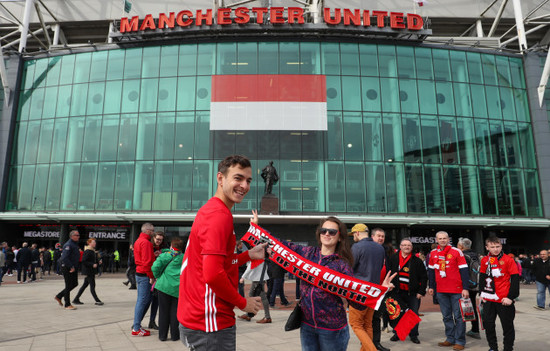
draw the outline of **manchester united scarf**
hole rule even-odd
[[[287,271],[305,281],[330,293],[374,309],[378,309],[384,299],[387,289],[386,287],[357,279],[335,271],[310,261],[302,257],[282,244],[275,238],[258,225],[252,224],[241,240],[253,246],[259,245],[262,241],[269,240],[272,253],[270,259]]]

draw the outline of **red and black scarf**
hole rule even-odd
[[[399,274],[398,272],[399,280],[399,286],[400,290],[408,291],[409,290],[410,268],[408,264],[412,254],[410,254],[406,257],[404,258],[401,252],[399,252]]]
[[[440,246],[437,247],[438,261],[438,267],[439,273],[442,278],[446,277],[446,257],[452,246],[448,245],[443,249],[442,250]]]

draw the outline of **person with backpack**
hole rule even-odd
[[[473,305],[476,306],[476,298],[479,292],[480,261],[479,255],[471,249],[472,241],[467,238],[459,238],[457,246],[463,253],[468,264],[469,282],[469,295]],[[471,330],[466,333],[466,335],[476,339],[481,339],[479,328],[478,314],[476,308],[474,308],[475,320],[471,321],[472,326]]]

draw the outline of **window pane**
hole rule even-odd
[[[520,170],[511,169],[509,172],[509,181],[511,189],[511,196],[514,216],[526,216],[528,206],[525,191],[525,183],[523,178],[523,174]]]
[[[24,163],[24,154],[25,148],[28,122],[21,122],[17,125],[16,136],[16,141],[14,145],[13,155],[12,157],[11,164],[20,164]]]
[[[477,159],[479,165],[487,165],[492,164],[491,143],[488,121],[483,119],[475,119],[475,125],[477,152]]]
[[[84,131],[84,135],[82,157],[82,161],[97,161],[99,158],[99,145],[98,140],[100,140],[101,130],[101,116],[91,116],[86,118],[86,126]]]
[[[209,75],[214,74],[215,62],[215,57],[214,55],[216,46],[213,44],[200,44],[198,46],[197,69],[197,75]]]
[[[487,101],[487,103],[489,118],[502,119],[502,106],[498,87],[494,86],[485,86]]]
[[[507,163],[509,167],[521,167],[521,153],[517,128],[518,130],[517,124],[512,122],[505,122],[504,125],[505,147],[506,151]]]
[[[386,112],[400,112],[400,107],[399,90],[398,79],[390,78],[380,78],[381,88],[381,92],[382,110]]]
[[[59,180],[63,178],[63,164],[51,164],[48,182],[48,188],[46,202],[46,210],[60,210],[60,205],[61,183]]]
[[[65,155],[67,138],[68,120],[66,117],[61,119],[56,119],[54,129],[52,142],[51,155],[51,162],[60,162],[65,159]]]
[[[487,117],[487,106],[484,87],[481,85],[471,85],[471,95],[473,111],[473,115],[476,117]]]
[[[48,66],[48,71],[46,79],[46,86],[52,86],[57,85],[59,84],[59,80],[61,68],[61,64],[62,56],[55,56],[57,57],[52,57],[49,59]],[[24,79],[23,82],[25,81]]]
[[[340,68],[340,62],[339,47],[337,43],[321,43],[321,49],[323,57],[323,68],[322,73],[328,75],[332,74],[333,75],[341,75]]]
[[[420,105],[420,112],[424,114],[437,114],[437,106],[435,90],[435,85],[433,81],[429,81],[419,80],[418,83],[419,101],[423,101]]]
[[[399,161],[403,161],[403,144],[401,124],[400,114],[385,114],[383,117],[383,129],[384,155],[384,159],[389,162]]]
[[[363,160],[363,152],[364,148],[362,142],[363,138],[362,133],[362,118],[361,114],[357,113],[345,113],[344,116],[344,140],[345,160]]]
[[[328,130],[327,134],[328,160],[343,160],[343,138],[342,131],[343,133],[342,116],[340,113],[332,112],[328,112]]]
[[[362,89],[362,93],[363,111],[381,111],[380,90],[379,79],[375,77],[370,77],[366,78],[361,78]]]
[[[368,213],[386,213],[386,185],[384,167],[383,163],[366,163],[366,185],[367,207]]]
[[[183,76],[195,75],[197,72],[197,44],[187,44],[185,45],[179,45],[179,52],[178,75]]]
[[[327,195],[327,211],[346,211],[345,187],[345,183],[344,162],[341,162],[327,162],[325,176],[327,180],[325,184]]]
[[[91,83],[89,86],[88,93],[87,106],[87,110],[86,114],[88,115],[103,114],[104,103],[105,83],[100,82],[98,83]]]
[[[124,70],[124,59],[126,50],[109,50],[108,53],[107,77],[107,81],[108,80],[122,79]]]
[[[442,180],[441,167],[438,165],[425,165],[425,172],[424,174],[425,178],[424,182],[426,187],[425,189],[426,195],[427,213],[444,213],[444,209],[443,184]]]
[[[455,115],[455,110],[452,87],[452,83],[442,82],[436,82],[436,97],[438,109],[438,113],[441,115]]]
[[[253,42],[251,43],[237,43],[238,50],[237,55],[238,61],[237,72],[240,74],[257,74],[258,70],[258,43]]]
[[[403,213],[407,211],[406,197],[405,178],[403,164],[399,163],[395,163],[386,163],[386,175],[387,197],[387,207],[389,213]]]
[[[445,164],[458,163],[457,144],[457,135],[456,122],[454,118],[450,117],[446,117],[444,118],[440,118],[440,134],[441,150],[442,158],[441,163]]]
[[[496,195],[493,171],[491,168],[481,167],[479,170],[480,186],[482,203],[483,207],[483,214],[490,214],[497,215],[496,206]]]
[[[397,65],[396,58],[397,56],[395,52],[395,46],[379,45],[378,48],[379,72],[380,77],[397,77]]]
[[[440,139],[439,134],[438,121],[436,117],[432,116],[421,116],[422,134],[422,147],[423,159],[424,163],[440,163]]]
[[[75,67],[74,72],[73,83],[84,83],[89,81],[90,72],[91,58],[91,53],[82,53],[75,55]]]
[[[482,214],[480,204],[480,193],[479,188],[477,167],[471,166],[466,167],[462,167],[462,180],[464,203],[464,209],[463,213],[468,214],[477,215]]]
[[[122,106],[121,111],[124,113],[134,112],[138,112],[140,97],[140,80],[123,80]],[[115,113],[118,111],[108,111]]]
[[[135,48],[125,49],[126,52],[124,64],[124,78],[127,79],[136,78],[140,78],[142,71],[142,53],[143,49],[139,47]]]
[[[416,78],[416,70],[414,56],[414,48],[406,46],[398,46],[397,48],[398,74],[399,78]]]
[[[403,126],[404,154],[404,158],[405,162],[421,162],[421,144],[420,123],[419,116],[415,115],[403,115],[402,122]]]
[[[280,62],[279,60],[281,74],[299,74],[300,66],[300,60],[299,53],[300,55],[299,47],[299,43],[295,43],[281,42],[279,46],[280,54]]]
[[[451,214],[462,214],[464,207],[462,201],[462,190],[460,170],[458,166],[443,166],[443,174],[444,186],[445,198],[446,212],[444,213]]]
[[[175,136],[175,151],[174,158],[182,160],[183,159],[191,159],[193,155],[194,137],[194,113],[191,112],[187,113],[179,113],[176,115]]]
[[[482,60],[483,74],[485,84],[492,85],[497,85],[496,66],[495,67],[494,55],[486,54],[482,54],[481,57]]]
[[[303,202],[303,212],[314,212],[325,211],[325,200],[324,185],[325,183],[323,167],[324,169],[324,161],[314,162],[309,161],[302,163]]]
[[[217,46],[217,65],[216,74],[237,74],[237,63],[236,43],[219,43]]]
[[[303,190],[302,183],[302,179],[301,162],[295,162],[287,160],[281,160],[280,165],[275,165],[281,172],[280,176],[283,181],[278,184],[281,200],[280,205],[281,211],[290,212],[302,212],[302,194]],[[263,169],[263,162],[259,166]],[[274,193],[277,194],[277,189],[274,189]]]
[[[399,99],[401,103],[401,111],[404,113],[419,113],[419,105],[418,101],[416,80],[408,79],[401,79],[399,83],[400,87],[399,95]]]
[[[535,148],[534,147],[532,130],[530,125],[526,123],[518,123],[518,131],[521,148],[521,156],[524,168],[536,168],[536,162],[534,152]]]
[[[49,175],[49,165],[39,165],[36,167],[36,171],[34,179],[34,183],[32,201],[32,210],[39,211],[45,209],[46,196],[47,190],[47,183]]]
[[[153,162],[136,162],[136,166],[134,186],[133,210],[146,210],[151,211],[152,197],[153,174],[154,166]]]
[[[90,82],[99,81],[104,81],[106,77],[107,69],[107,59],[110,51],[98,51],[92,53],[91,65],[90,72]]]
[[[518,88],[525,88],[525,80],[523,70],[523,63],[521,58],[509,58],[511,75],[512,85],[513,87]]]
[[[100,161],[112,161],[116,160],[119,145],[118,140],[119,131],[120,115],[106,115],[103,117],[103,121],[101,133],[101,138],[99,139],[100,151]],[[100,173],[101,175],[101,168]]]
[[[108,114],[111,113],[120,113],[121,105],[122,81],[112,81],[106,83],[105,94],[105,100],[104,113]]]
[[[414,213],[425,213],[426,209],[425,204],[424,193],[424,184],[423,169],[421,165],[405,165],[405,177],[407,196],[407,211]]]
[[[160,64],[160,77],[171,77],[175,76],[178,68],[178,59],[179,45],[170,45],[161,47]]]
[[[22,184],[21,183],[21,171],[22,167],[11,167],[10,171],[9,180],[9,184],[7,193],[6,210],[15,210],[19,209],[18,199]]]
[[[72,210],[76,211],[77,209],[78,193],[80,177],[80,170],[81,166],[80,163],[68,163],[65,167],[63,177],[63,182],[61,196],[62,194],[61,209],[66,210]]]
[[[212,195],[211,185],[213,184],[212,179],[214,172],[213,168],[212,161],[195,161],[194,165],[193,174],[193,181],[192,204],[192,210],[198,210]]]
[[[302,133],[298,132],[280,131],[280,155],[281,159],[301,159],[301,139]]]
[[[458,134],[458,139],[460,163],[465,164],[469,164],[473,165],[476,164],[476,153],[475,132],[474,123],[473,119],[467,118],[457,118]]]
[[[38,120],[42,118],[42,112],[44,104],[44,93],[45,89],[43,88],[38,88],[40,89],[35,89],[32,93],[32,101],[30,105],[29,114],[29,120]]]
[[[177,100],[177,110],[195,110],[195,94],[196,90],[195,83],[196,77],[185,77],[178,79]]]
[[[210,98],[211,82],[211,76],[207,76],[205,77],[197,77],[197,90],[196,97],[197,95],[196,106],[196,110],[210,110],[210,104],[211,96]]]
[[[160,160],[166,159],[170,159],[170,160],[174,158],[174,145],[175,123],[175,117],[173,113],[159,114],[157,120],[156,138],[155,149],[155,159]]]
[[[157,95],[159,90],[158,87],[158,79],[141,79],[141,87],[140,96],[139,103],[140,101],[139,108],[140,112],[156,112],[157,108],[157,102],[158,100]],[[124,111],[124,108],[122,112],[133,112],[131,111]]]
[[[109,211],[113,210],[113,201],[115,182],[116,165],[113,161],[108,163],[100,163],[99,168],[97,184],[97,189],[95,210]]]
[[[88,92],[88,84],[77,84],[73,85],[73,89],[71,99],[71,103],[70,116],[82,116],[86,114],[86,104]]]
[[[364,129],[363,131],[365,151],[364,150],[365,160],[370,161],[379,161],[383,160],[382,149],[382,134],[381,130],[382,124],[382,118],[380,114],[364,113],[363,124]]]
[[[530,121],[530,117],[528,100],[526,90],[514,89],[514,94],[517,120],[526,122]]]
[[[352,162],[346,162],[345,166],[346,168],[346,190],[347,212],[358,212],[362,213],[366,212],[365,187],[366,189],[365,178],[365,173],[364,164],[359,162],[356,163]]]
[[[262,42],[258,44],[259,54],[259,61],[258,74],[277,74],[278,72],[279,61],[278,58],[278,42],[268,42],[264,43]]]
[[[472,52],[467,52],[468,67],[469,81],[472,83],[483,84],[484,82],[483,77],[483,73],[481,61],[481,54]]]
[[[155,78],[159,76],[160,54],[160,47],[156,46],[157,47],[143,47],[143,62],[142,67],[141,78],[150,78],[155,77]]]
[[[495,56],[497,74],[498,78],[498,84],[502,86],[510,87],[512,85],[509,66],[508,62],[508,58],[504,56]]]
[[[40,136],[38,150],[38,154],[36,162],[39,163],[49,163],[50,161],[52,141],[53,136],[54,124],[54,120],[52,119],[42,121],[40,131]]]
[[[174,163],[173,186],[173,210],[185,210],[190,211],[192,208],[191,201],[191,197],[193,186],[193,161],[178,161]]]
[[[526,193],[528,208],[528,215],[534,217],[542,217],[542,210],[538,177],[537,171],[532,171],[524,171],[524,178],[526,182]]]
[[[158,105],[158,111],[176,111],[176,100],[177,82],[177,78],[163,78],[159,80]]]
[[[300,43],[300,74],[321,74],[321,64],[320,43]]]
[[[498,215],[511,215],[512,213],[510,182],[508,172],[506,169],[499,168],[494,170],[495,178],[498,209]]]
[[[378,59],[377,61],[378,53],[377,46],[370,44],[360,44],[359,46],[361,67],[361,76],[379,76]]]
[[[57,101],[57,109],[56,116],[59,117],[68,117],[71,103],[71,96],[72,86],[68,85],[66,86],[60,86]]]
[[[138,118],[137,114],[122,114],[120,121],[120,132],[118,140],[118,160],[135,160],[137,134],[137,124]]]
[[[152,210],[172,210],[172,202],[175,205],[177,198],[174,193],[174,199],[172,197],[173,161],[155,162],[153,194],[153,201]]]
[[[31,121],[28,125],[26,140],[26,144],[24,158],[24,163],[29,164],[36,163],[39,137],[40,133],[40,121]]]
[[[339,76],[326,76],[327,92],[327,110],[342,110],[341,87],[341,82]]]
[[[453,83],[454,97],[456,109],[456,116],[465,116],[472,117],[472,108],[470,100],[470,85],[462,83]]]
[[[432,50],[433,58],[433,62],[435,77],[435,81],[450,81],[451,79],[450,67],[449,50],[441,50],[435,49]]]
[[[61,68],[59,84],[62,85],[70,84],[73,82],[74,72],[75,59],[76,55],[66,55],[62,57],[62,64]],[[39,71],[37,72],[41,73],[43,72]]]
[[[359,64],[358,45],[354,43],[341,43],[340,46],[341,53],[342,71],[342,75],[352,75],[359,76]]]
[[[156,114],[140,114],[138,122],[137,142],[136,149],[136,160],[153,160],[154,156],[155,142]]]
[[[194,158],[199,159],[206,159],[210,157],[210,127],[209,129],[210,121],[210,116],[208,112],[197,112],[195,122],[195,145],[200,145],[201,147],[194,148]],[[193,207],[195,210],[195,198],[193,198]],[[197,210],[200,206],[196,208]]]
[[[468,67],[466,63],[466,52],[462,51],[450,51],[450,55],[452,72],[452,80],[456,82],[469,82],[468,75]]]
[[[18,206],[18,210],[31,210],[32,206],[32,189],[34,181],[35,169],[35,165],[28,165],[22,167],[21,185],[19,193]]]
[[[114,210],[131,210],[132,206],[134,183],[134,164],[129,162],[119,162],[116,167],[115,191],[114,204]]]
[[[360,81],[359,77],[342,77],[342,91],[343,105],[345,110],[352,111],[361,111],[361,98],[359,92],[361,91],[360,86]]]
[[[432,80],[434,79],[432,57],[432,51],[430,48],[426,48],[416,47],[415,50],[416,65],[417,71],[417,75],[418,79],[423,79]]]
[[[506,154],[502,123],[497,121],[490,121],[491,146],[492,156],[494,166],[506,166],[507,164]]]

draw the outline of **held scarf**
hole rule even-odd
[[[499,300],[499,296],[496,293],[494,283],[494,278],[497,278],[503,275],[499,266],[499,262],[503,256],[503,251],[499,255],[495,256],[489,255],[489,258],[487,262],[487,266],[485,272],[488,276],[486,279],[484,288],[479,297],[486,298],[489,300]]]
[[[404,259],[400,251],[398,254],[399,256],[399,274],[398,272],[400,288],[402,290],[408,291],[409,289],[409,283],[410,283],[409,279],[410,273],[409,274],[410,268],[406,267],[412,255],[412,253],[410,254],[405,258]]]
[[[269,239],[272,252],[270,259],[287,271],[305,281],[330,293],[369,307],[374,309],[378,309],[384,298],[388,288],[351,277],[310,261],[297,254],[282,244],[262,228],[255,224],[251,223],[250,228],[241,240],[253,246],[260,244],[262,240]]]
[[[435,268],[438,268],[440,276],[443,278],[446,277],[446,257],[452,246],[448,245],[442,250],[441,250],[440,246],[437,247],[438,257],[438,263]]]

